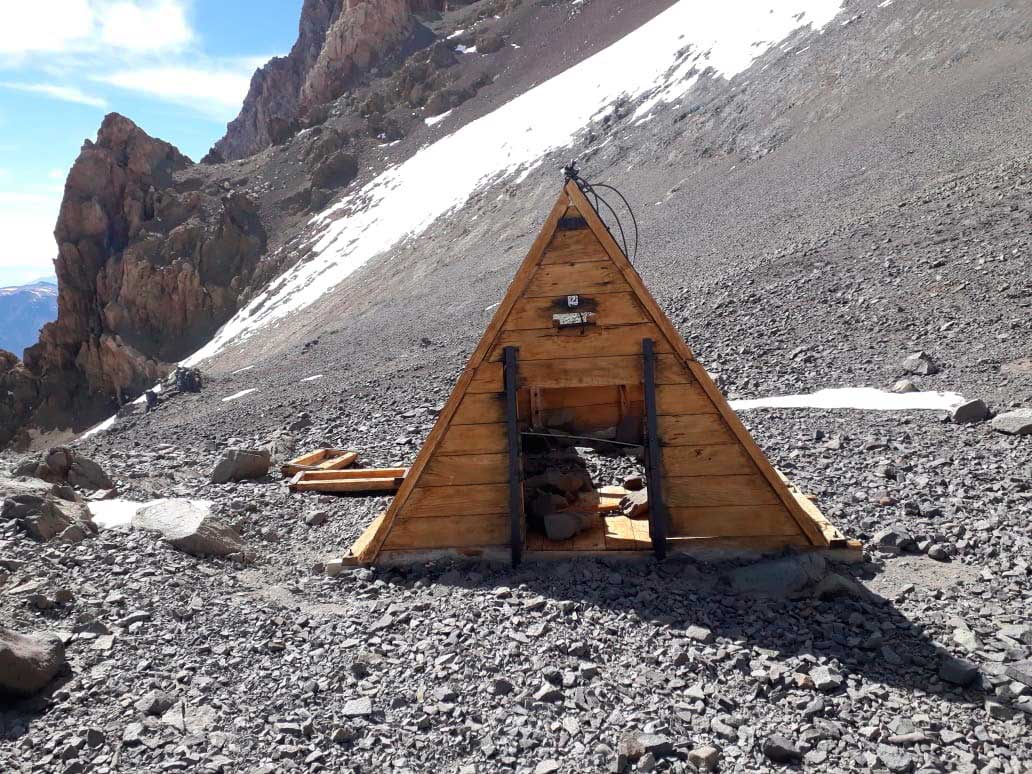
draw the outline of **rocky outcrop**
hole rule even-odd
[[[87,490],[112,489],[114,484],[98,463],[68,447],[54,447],[37,457],[26,461],[15,469],[15,475],[34,477],[53,484],[65,484]]]
[[[228,126],[226,135],[218,141],[205,161],[215,162],[242,158],[285,141],[296,131],[300,121],[313,109],[342,95],[362,73],[410,44],[415,45],[413,38],[418,26],[413,13],[444,9],[447,0],[305,0],[302,10],[298,39],[287,56],[274,58],[255,73],[240,113]]]
[[[30,419],[40,399],[40,381],[11,353],[0,349],[0,448],[14,442],[17,447],[19,440],[25,441],[27,437],[20,431]]]
[[[59,282],[58,319],[42,328],[39,344],[26,350],[25,365],[39,378],[37,419],[44,425],[62,426],[112,412],[127,395],[136,395],[162,377],[171,363],[188,355],[237,310],[238,300],[266,247],[266,237],[256,203],[243,193],[205,190],[199,181],[183,179],[193,163],[167,142],[151,137],[127,118],[112,113],[105,118],[95,142],[86,142],[68,177],[55,235],[60,251],[55,263]]]

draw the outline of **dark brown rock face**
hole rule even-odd
[[[284,141],[296,131],[299,121],[313,109],[342,95],[360,74],[396,51],[411,38],[415,29],[414,12],[444,9],[447,0],[304,0],[298,38],[287,57],[276,57],[256,72],[240,113],[229,125],[226,133],[205,160],[213,162],[243,158]]]
[[[42,329],[39,343],[26,351],[25,364],[40,380],[39,423],[54,426],[83,423],[116,406],[123,393],[137,394],[163,376],[171,363],[188,355],[237,310],[237,301],[265,249],[266,236],[255,204],[242,192],[218,196],[175,183],[175,176],[194,164],[166,142],[151,137],[126,118],[113,113],[105,118],[95,143],[86,142],[69,175],[55,234],[59,247],[56,269],[59,282],[58,319]]]
[[[34,375],[10,352],[0,350],[0,447],[6,446],[16,439],[17,431],[28,422],[40,399],[40,384],[38,378]]]

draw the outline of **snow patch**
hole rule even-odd
[[[257,391],[257,388],[248,388],[223,398],[222,397],[222,402],[228,402],[236,400],[249,394]]]
[[[439,123],[449,116],[452,112],[452,109],[445,112],[436,116],[428,117],[424,119],[427,126],[433,126]]]
[[[135,501],[123,499],[114,499],[87,503],[87,507],[91,514],[93,521],[100,530],[113,529],[129,529],[132,518],[139,509],[156,503],[182,500],[172,499],[159,499],[148,501]],[[193,505],[203,508],[210,508],[213,502],[205,500],[192,500],[185,500]]]
[[[118,416],[115,414],[81,434],[79,439],[87,438],[97,434],[108,430],[116,423]],[[142,395],[131,402],[134,405],[143,405],[146,401],[146,396]],[[150,391],[159,394],[162,392],[162,384],[159,383],[150,388]]]
[[[308,382],[317,380],[323,378],[323,374],[319,374],[308,377],[303,378],[299,381],[304,382]]]
[[[461,54],[474,54],[478,53],[476,46],[466,46],[461,44],[457,45],[455,51]]]
[[[809,394],[778,396],[756,399],[733,400],[729,403],[735,411],[763,408],[806,408],[829,409],[854,409],[884,411],[928,410],[949,411],[966,402],[964,396],[954,392],[940,392],[930,391],[898,394],[865,387],[859,388],[825,389]]]
[[[217,353],[230,342],[244,340],[261,328],[311,305],[371,259],[423,231],[441,217],[461,207],[475,191],[506,179],[518,184],[550,153],[571,145],[584,128],[608,114],[617,100],[647,98],[639,113],[643,116],[658,105],[681,98],[693,84],[692,68],[708,68],[729,79],[748,67],[764,50],[753,45],[756,40],[780,41],[802,26],[821,29],[839,13],[842,0],[788,0],[775,4],[758,0],[728,0],[720,4],[682,0],[611,46],[420,150],[409,159],[384,171],[357,192],[345,197],[309,222],[319,232],[311,257],[282,275],[220,329],[211,341],[183,363],[195,364]]]
[[[245,372],[254,368],[255,366],[252,364],[236,370],[230,373],[233,375]]]

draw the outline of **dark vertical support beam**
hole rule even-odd
[[[656,361],[654,343],[653,339],[643,339],[642,344],[643,358],[644,396],[646,419],[646,471],[649,506],[649,525],[650,537],[656,557],[660,559],[665,558],[667,551],[667,536],[668,516],[663,497],[661,475],[661,461],[658,431],[656,395]]]
[[[509,471],[509,500],[511,524],[510,535],[512,566],[517,567],[521,561],[523,546],[523,500],[521,474],[521,445],[517,417],[517,403],[518,373],[517,356],[518,348],[510,346],[503,349],[503,356]]]

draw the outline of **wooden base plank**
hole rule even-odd
[[[291,491],[315,491],[329,493],[391,492],[397,490],[403,482],[403,477],[396,478],[366,478],[329,480],[299,481],[290,485]]]
[[[356,452],[336,449],[319,449],[294,459],[281,466],[281,472],[284,477],[294,476],[298,473],[313,470],[319,470],[323,471],[344,469],[354,463],[360,455]]]
[[[732,537],[742,535],[762,536],[769,535],[788,535],[803,534],[783,504],[748,506],[698,507],[689,508],[670,507],[670,536],[690,538],[703,537]]]
[[[494,545],[509,548],[509,521],[507,513],[489,517],[482,515],[463,515],[432,518],[398,518],[384,544],[384,549],[414,549],[457,548]]]
[[[773,505],[781,502],[779,495],[761,475],[757,473],[746,475],[678,477],[667,478],[663,483],[668,507],[705,507],[759,505]]]
[[[408,472],[408,468],[367,468],[363,469],[316,471],[304,471],[299,474],[298,482],[358,479],[390,479],[404,477]]]

